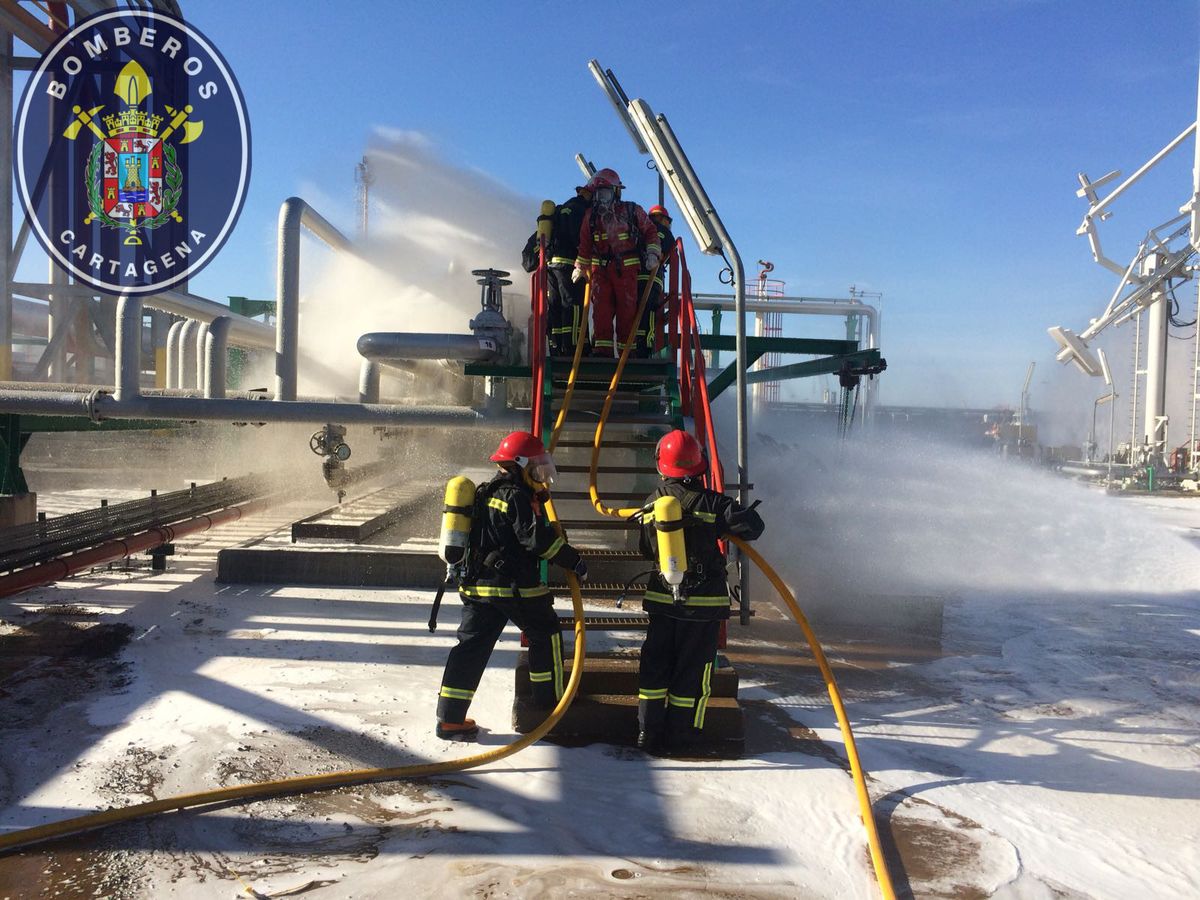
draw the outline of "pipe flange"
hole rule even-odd
[[[99,410],[99,401],[102,396],[110,395],[109,391],[98,389],[87,393],[82,400],[89,420],[96,425],[104,420]]]

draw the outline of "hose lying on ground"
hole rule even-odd
[[[838,722],[845,746],[862,818],[867,834],[871,858],[882,895],[888,900],[894,900],[895,895],[883,853],[866,783],[866,774],[861,765],[852,731],[834,675],[820,644],[792,593],[779,575],[751,545],[739,538],[731,535],[730,539],[759,569],[771,582],[802,630],[824,679]]]
[[[572,669],[562,697],[543,723],[511,744],[459,759],[441,762],[339,772],[242,785],[165,798],[122,808],[101,811],[0,835],[0,853],[166,812],[240,801],[250,801],[368,783],[421,777],[457,772],[505,759],[533,744],[550,731],[566,712],[574,698],[582,675],[586,644],[582,598],[578,581],[573,573],[567,572],[567,579],[572,595],[575,643]],[[562,533],[551,505],[547,504],[551,520]]]

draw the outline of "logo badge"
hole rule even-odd
[[[153,293],[171,288],[198,273],[215,255],[231,233],[244,201],[250,173],[250,133],[243,97],[230,69],[215,47],[191,25],[159,11],[125,9],[102,13],[79,22],[46,52],[24,91],[16,122],[14,164],[17,187],[31,229],[52,259],[77,280],[105,293]]]

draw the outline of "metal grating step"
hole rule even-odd
[[[652,449],[657,446],[657,439],[632,439],[628,440],[614,441],[605,440],[601,449]],[[558,442],[557,447],[564,448],[593,448],[593,439],[563,439]]]
[[[653,464],[641,466],[600,465],[597,472],[608,474],[653,474],[657,476],[657,471]],[[559,473],[590,473],[590,466],[578,464],[556,464],[556,468]]]
[[[645,630],[649,624],[649,615],[585,615],[584,620],[585,629],[598,631],[635,630]],[[560,626],[564,630],[572,630],[574,626],[574,618],[570,616],[559,616]]]
[[[599,518],[592,519],[571,519],[559,520],[562,526],[572,531],[576,530],[583,532],[598,530],[620,530],[631,529],[639,527],[637,523],[631,519]]]
[[[661,414],[643,414],[639,413],[630,414],[620,413],[611,413],[606,421],[606,426],[619,425],[670,425],[674,420],[674,415],[665,413]],[[593,424],[599,420],[599,410],[592,411],[572,409],[567,414],[566,423],[578,424],[583,423]]]
[[[645,589],[645,578],[630,585],[627,592],[625,582],[586,582],[581,585],[581,595],[586,599],[614,599],[624,593],[627,601],[635,601],[640,602]],[[570,592],[569,587],[565,584],[550,584],[549,589],[560,596],[568,596]],[[647,561],[647,568],[651,565]]]
[[[671,399],[662,390],[660,384],[649,387],[641,388],[636,391],[618,388],[614,395],[615,399],[638,400],[664,400]],[[594,397],[605,398],[608,393],[608,387],[581,387],[577,381],[573,394],[574,397]],[[566,384],[555,382],[554,391],[555,396],[566,394]],[[648,391],[655,391],[649,394]]]
[[[641,501],[645,499],[648,491],[642,490],[640,491],[606,491],[603,499]],[[590,500],[590,493],[586,491],[557,490],[552,493],[554,501],[569,501]]]

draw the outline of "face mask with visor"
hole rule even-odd
[[[553,484],[557,476],[557,471],[552,457],[549,453],[530,458],[523,468],[528,479],[532,482],[548,485]]]

